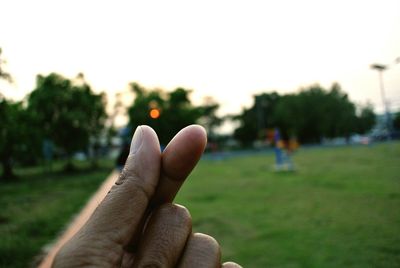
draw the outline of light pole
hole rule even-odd
[[[386,126],[388,133],[388,139],[390,139],[391,131],[391,126],[390,113],[387,101],[385,95],[383,80],[383,72],[388,68],[386,65],[380,64],[373,64],[369,67],[371,67],[371,69],[377,70],[379,75],[379,82],[380,86],[381,96],[385,111],[385,120]]]

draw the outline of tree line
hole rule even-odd
[[[81,150],[86,150],[90,145],[94,146],[97,142],[103,129],[106,118],[105,105],[105,97],[103,93],[95,94],[85,80],[82,74],[73,79],[68,79],[58,74],[52,73],[46,76],[38,75],[36,81],[36,87],[23,101],[15,102],[8,100],[3,96],[0,97],[0,126],[1,132],[0,147],[1,161],[3,169],[3,178],[10,178],[14,176],[12,169],[13,165],[16,161],[20,163],[34,165],[44,158],[44,144],[48,144],[57,149],[60,154],[64,155],[67,160],[66,169],[73,169],[71,159],[74,153]]]
[[[159,136],[160,142],[163,146],[182,128],[190,124],[199,123],[206,127],[211,142],[219,141],[216,129],[226,119],[239,122],[232,136],[244,146],[252,145],[254,141],[265,139],[267,129],[279,128],[284,137],[297,137],[301,143],[319,143],[323,138],[348,137],[353,133],[366,133],[374,125],[375,117],[372,105],[357,107],[337,83],[327,90],[316,84],[302,89],[297,93],[281,95],[276,92],[254,95],[254,103],[251,107],[243,109],[237,116],[221,117],[217,115],[219,104],[209,96],[201,105],[194,105],[190,99],[191,90],[180,88],[168,92],[161,89],[149,89],[133,82],[129,86],[135,97],[133,102],[126,111],[129,118],[128,131],[129,137],[137,126],[145,124],[153,127]],[[112,123],[106,123],[112,117],[106,114],[106,95],[102,93],[95,93],[85,79],[82,73],[71,79],[55,73],[37,76],[35,88],[22,101],[16,102],[8,99],[0,93],[0,155],[4,179],[13,177],[12,167],[15,163],[35,165],[46,158],[46,148],[50,146],[59,155],[67,159],[66,169],[72,169],[71,158],[76,151],[87,152],[91,149],[93,166],[96,162],[96,148],[99,148],[100,140],[116,134]],[[0,79],[12,83],[11,75],[5,71],[0,49]]]
[[[75,152],[84,152],[89,155],[90,150],[93,165],[96,165],[96,151],[100,146],[101,140],[110,140],[111,136],[117,134],[113,122],[106,124],[110,117],[106,112],[106,93],[95,93],[85,79],[82,73],[71,79],[56,73],[45,75],[37,75],[35,88],[21,101],[11,101],[0,93],[0,158],[2,169],[2,179],[14,178],[13,167],[16,163],[27,165],[35,165],[45,161],[54,154],[67,160],[66,170],[74,169],[71,160]],[[135,96],[134,103],[126,110],[129,117],[128,136],[130,137],[136,127],[144,124],[152,126],[158,134],[161,144],[165,145],[179,130],[188,125],[198,123],[206,127],[212,140],[215,127],[223,121],[215,115],[219,105],[210,98],[201,105],[193,105],[190,99],[191,90],[179,88],[169,92],[159,89],[147,89],[134,82],[128,85]],[[12,76],[4,70],[4,59],[0,64],[0,79],[12,83]]]
[[[329,89],[325,89],[319,85],[313,85],[302,89],[297,93],[281,95],[276,92],[270,93],[264,93],[254,96],[254,104],[249,108],[243,109],[241,113],[232,118],[239,122],[239,126],[234,132],[234,137],[244,145],[248,145],[256,140],[266,138],[266,129],[279,128],[285,138],[296,137],[301,143],[319,143],[323,138],[348,137],[352,134],[356,133],[363,134],[367,132],[374,126],[375,120],[375,115],[372,105],[368,104],[362,107],[357,107],[354,103],[349,100],[348,96],[341,88],[339,84],[335,83]]]

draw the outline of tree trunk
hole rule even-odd
[[[4,181],[10,180],[14,178],[15,178],[15,176],[13,172],[11,161],[11,158],[7,157],[5,157],[3,158],[2,159],[3,173],[1,177]]]
[[[67,162],[65,166],[64,167],[64,171],[68,173],[71,172],[75,171],[76,169],[72,162],[72,156],[68,155]]]

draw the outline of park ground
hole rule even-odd
[[[247,267],[400,267],[400,142],[333,148],[302,148],[293,156],[297,167],[296,172],[275,172],[273,168],[274,159],[272,153],[234,156],[221,159],[209,157],[202,160],[180,192],[176,201],[189,209],[193,218],[193,231],[211,234],[220,242],[224,260],[233,260]],[[70,175],[58,173],[43,174],[40,168],[19,170],[20,179],[16,182],[0,184],[0,267],[25,267],[32,265],[44,246],[53,240],[85,203],[111,171],[113,163],[105,161],[96,171],[83,171]]]

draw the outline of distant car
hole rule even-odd
[[[370,137],[368,136],[356,134],[350,137],[350,143],[353,144],[361,144],[368,145],[371,141]]]
[[[83,152],[76,152],[73,157],[74,159],[79,161],[83,161],[87,160],[87,155]]]

